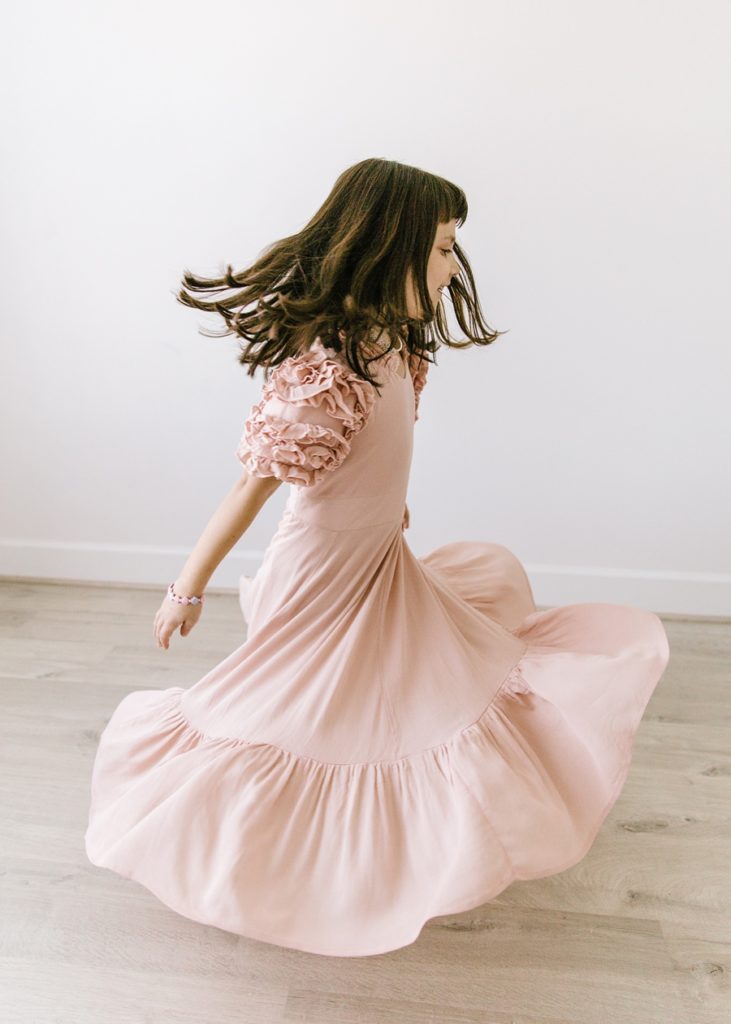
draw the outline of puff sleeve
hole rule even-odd
[[[409,354],[409,368],[412,378],[415,400],[415,414],[414,419],[418,420],[418,410],[420,395],[425,385],[427,378],[429,363],[426,359],[422,359],[420,355],[413,352]]]
[[[375,388],[329,354],[323,347],[316,346],[309,350],[289,357],[273,368],[263,385],[260,400],[253,406],[245,423],[235,455],[251,475],[263,477],[270,476],[300,486],[312,486],[325,474],[337,468],[350,453],[352,437],[365,426],[375,401]]]

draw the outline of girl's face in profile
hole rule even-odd
[[[456,218],[446,223],[440,223],[437,228],[432,248],[427,265],[427,286],[432,303],[435,307],[441,299],[441,290],[449,284],[452,278],[459,273],[460,267],[454,255],[453,247],[456,239]],[[413,278],[410,271],[407,277],[407,296],[409,315],[414,317],[418,315],[419,304],[413,288]]]

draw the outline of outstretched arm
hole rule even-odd
[[[272,476],[256,477],[244,471],[212,515],[181,571],[174,585],[175,592],[184,595],[200,595],[207,585],[216,568],[252,523],[265,503],[281,484],[280,480]]]
[[[218,565],[252,523],[265,503],[281,484],[280,480],[272,476],[258,477],[244,471],[212,515],[174,583],[175,593],[185,597],[201,595]],[[186,637],[201,614],[201,605],[184,605],[171,602],[166,595],[155,617],[153,633],[159,646],[168,649],[170,637],[180,625],[182,635]]]

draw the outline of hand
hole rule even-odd
[[[404,507],[404,512],[402,522],[402,529],[406,529],[409,525],[409,511],[408,506],[406,503]]]
[[[155,616],[153,634],[159,648],[168,649],[171,635],[180,627],[181,638],[187,636],[201,616],[203,604],[184,604],[170,601],[166,594]],[[174,589],[179,592],[176,585]]]

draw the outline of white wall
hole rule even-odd
[[[172,3],[46,2],[14,5],[4,16],[2,52],[2,393],[3,487],[0,570],[5,575],[165,584],[175,577],[208,518],[241,470],[234,453],[244,419],[260,388],[236,362],[236,340],[203,338],[196,328],[217,323],[174,302],[183,268],[204,274],[247,263],[269,242],[303,227],[345,167],[368,156],[384,156],[441,173],[464,187],[472,209],[461,232],[490,325],[510,332],[488,348],[443,353],[422,398],[409,496],[411,523],[405,537],[417,555],[456,538],[495,540],[512,548],[525,562],[540,604],[617,599],[663,612],[731,614],[729,360],[729,6],[723,2],[382,3]],[[287,498],[283,486],[211,581],[224,587],[257,565]]]

